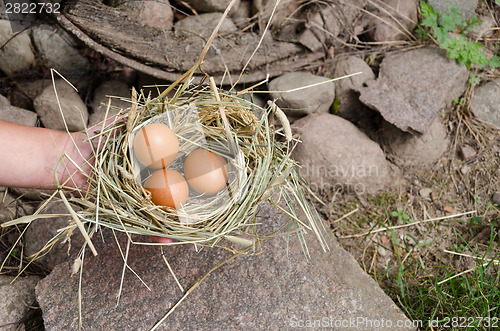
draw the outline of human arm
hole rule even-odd
[[[71,133],[43,128],[30,127],[0,120],[0,186],[36,188],[57,188],[55,173],[56,168],[58,181],[62,184],[74,173],[65,186],[72,188],[80,187],[87,182],[86,174],[91,167],[86,161],[92,154],[92,147],[84,132],[77,132]],[[79,172],[70,159],[82,169],[84,173]],[[67,156],[62,158],[63,154]]]

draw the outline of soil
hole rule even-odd
[[[325,192],[322,197],[328,204],[318,207],[329,220],[332,229],[343,246],[350,252],[369,274],[373,275],[381,284],[383,288],[393,281],[384,274],[397,274],[398,258],[410,259],[407,264],[420,259],[428,266],[441,264],[452,265],[458,270],[464,271],[476,265],[473,258],[461,258],[445,252],[445,250],[481,257],[497,258],[500,251],[498,236],[500,210],[494,206],[492,199],[494,194],[500,190],[500,139],[496,131],[481,124],[464,114],[450,109],[446,115],[447,126],[453,143],[449,151],[434,163],[420,167],[401,167],[404,180],[398,191],[386,192],[367,198],[356,198]],[[474,146],[478,152],[472,159],[464,160],[460,152],[460,146]],[[408,225],[400,229],[370,233],[375,229],[403,225]],[[401,216],[408,215],[408,219],[391,215],[399,209]],[[443,217],[450,217],[445,219],[428,222],[426,220]],[[496,241],[489,240],[496,236]],[[417,278],[423,275],[413,275]]]

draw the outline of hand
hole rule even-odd
[[[81,188],[85,186],[93,161],[91,157],[93,152],[92,143],[84,132],[75,132],[71,133],[43,128],[25,126],[0,120],[0,186],[53,189],[57,188],[57,183],[65,184],[65,188]],[[110,118],[106,122],[89,129],[91,133],[97,131],[116,120],[116,118]],[[82,171],[78,171],[77,164]],[[57,168],[57,181],[55,173]]]

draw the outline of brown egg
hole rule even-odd
[[[226,186],[228,166],[224,158],[221,156],[204,149],[197,149],[190,153],[186,159],[184,165],[184,174],[191,188],[197,192],[211,195],[217,193]]]
[[[147,125],[140,130],[135,137],[134,142],[134,152],[136,157],[144,166],[157,169],[166,167],[174,161],[177,155],[179,148],[179,143],[177,138],[167,125],[156,123]]]
[[[179,206],[187,201],[189,193],[189,188],[183,176],[178,172],[174,170],[165,168],[153,172],[150,177],[148,177],[144,184],[144,188],[150,192],[151,192],[151,198],[154,204],[161,206],[165,206],[173,208],[178,208]]]

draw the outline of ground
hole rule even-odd
[[[447,317],[462,316],[489,316],[498,318],[498,273],[499,241],[498,236],[500,211],[495,193],[499,191],[500,140],[496,131],[476,121],[456,105],[445,114],[446,122],[452,142],[450,150],[434,163],[419,167],[407,167],[402,169],[404,182],[397,191],[384,192],[372,197],[359,199],[351,197],[339,196],[320,209],[330,221],[331,229],[338,237],[339,241],[407,314],[412,319],[425,319],[434,316]],[[478,151],[477,155],[464,162],[458,146],[475,146]],[[327,202],[332,194],[322,196]],[[387,229],[379,232],[374,229]],[[462,213],[469,213],[466,218]]]

